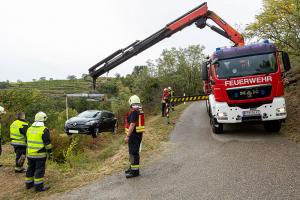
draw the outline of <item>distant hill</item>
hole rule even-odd
[[[5,90],[16,89],[16,90],[29,89],[37,89],[41,91],[43,93],[52,97],[61,97],[65,95],[63,94],[78,93],[89,93],[93,92],[91,80],[77,79],[75,80],[47,80],[31,82],[11,83],[9,83],[8,87],[5,88]]]

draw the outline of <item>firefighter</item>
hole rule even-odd
[[[0,106],[0,156],[2,153],[2,136],[1,131],[2,127],[1,122],[1,115],[6,113],[4,108]],[[3,164],[0,164],[0,168],[2,165]]]
[[[50,133],[48,129],[44,124],[47,119],[47,115],[43,112],[38,112],[35,116],[35,121],[32,125],[27,131],[27,150],[28,168],[26,174],[26,179],[25,183],[26,185],[26,189],[30,189],[34,186],[36,192],[40,192],[48,190],[50,186],[44,186],[44,180],[45,168],[47,156],[51,156],[52,152],[52,148],[50,136]]]
[[[17,114],[17,119],[11,124],[10,129],[10,134],[11,144],[14,148],[15,154],[16,154],[16,158],[15,173],[22,173],[26,170],[23,167],[26,157],[26,133],[28,128],[28,124],[25,120],[25,113],[21,112]]]
[[[125,120],[125,133],[127,134],[125,139],[125,143],[128,144],[129,153],[130,165],[129,169],[125,171],[126,178],[130,178],[134,177],[139,176],[140,161],[140,157],[139,153],[140,151],[140,147],[142,140],[143,134],[145,130],[144,123],[144,112],[143,112],[141,104],[140,99],[137,95],[132,95],[129,100],[130,110],[126,115]]]
[[[161,99],[162,107],[162,117],[165,117],[166,103],[167,100],[170,96],[170,94],[167,88],[164,88],[162,96],[162,101]]]

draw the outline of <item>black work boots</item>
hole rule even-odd
[[[33,182],[29,182],[31,183],[26,183],[26,189],[30,189],[33,188],[34,184]]]
[[[125,174],[126,178],[131,178],[139,176],[139,170],[128,170],[124,172],[126,173]],[[125,172],[129,171],[128,172],[128,173]]]
[[[47,191],[50,187],[49,186],[45,186],[42,184],[34,185],[34,183],[32,182],[30,183],[26,183],[26,189],[30,189],[34,187],[35,187],[35,191],[38,192],[42,192]]]
[[[15,168],[15,173],[25,173],[26,171],[26,169],[24,168]]]
[[[37,184],[39,185],[35,185],[35,191],[38,192],[42,192],[47,191],[50,187],[49,186],[45,186],[42,184]]]

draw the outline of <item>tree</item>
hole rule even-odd
[[[160,78],[163,87],[172,86],[175,91],[177,91],[177,94],[184,94],[182,93],[191,94],[195,94],[200,93],[202,86],[202,82],[200,79],[200,64],[204,61],[205,57],[203,53],[204,47],[199,45],[192,45],[186,48],[178,48],[180,49],[173,48],[170,50],[164,50],[159,59],[157,59],[157,67],[158,75]]]
[[[284,50],[297,57],[300,57],[300,4],[300,0],[264,0],[263,3],[264,7],[261,13],[256,16],[255,22],[251,23],[246,29],[246,36],[249,38],[266,39],[270,39],[275,42],[277,46],[280,49]]]
[[[76,76],[74,75],[70,75],[66,77],[68,78],[66,79],[71,80],[76,80]]]
[[[41,77],[40,76],[39,81],[46,81],[46,77]]]
[[[86,74],[82,74],[81,78],[86,81],[92,81],[92,79],[90,75]]]
[[[184,93],[189,94],[197,94],[201,92],[202,88],[202,82],[200,78],[200,64],[204,61],[205,57],[203,53],[204,47],[199,45],[192,45],[188,47],[176,49],[176,48],[169,49],[165,49],[160,56],[155,62],[148,61],[146,66],[135,66],[132,74],[128,75],[124,78],[121,79],[123,84],[130,88],[131,92],[140,95],[144,103],[156,103],[160,100],[162,88],[170,86],[175,90],[176,94],[180,95]]]
[[[116,73],[115,76],[118,80],[119,79],[121,78],[121,75],[118,73]]]
[[[0,89],[5,89],[9,87],[9,83],[7,82],[0,82]]]

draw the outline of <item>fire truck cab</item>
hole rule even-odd
[[[210,117],[211,126],[214,133],[223,133],[223,124],[234,123],[253,122],[263,122],[266,131],[277,132],[281,129],[281,122],[287,117],[285,100],[283,96],[284,92],[282,73],[290,69],[290,61],[287,53],[278,51],[275,45],[265,41],[264,42],[255,44],[226,48],[217,48],[209,60],[202,65],[202,78],[204,82],[204,91],[209,97],[207,104],[207,110]],[[282,61],[284,70],[280,67]]]

